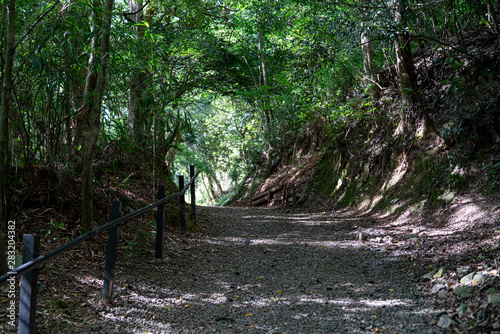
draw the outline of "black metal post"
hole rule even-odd
[[[180,220],[182,231],[186,231],[186,227],[185,208],[185,197],[184,193],[180,195],[179,200]],[[182,190],[184,187],[184,176],[182,175],[178,175],[179,179],[179,190]]]
[[[190,186],[191,194],[191,219],[196,219],[196,208],[195,189],[195,183],[194,179]],[[192,179],[194,177],[195,173],[195,167],[194,165],[190,165],[190,179]]]
[[[104,276],[103,294],[103,298],[102,298],[105,303],[110,303],[112,298],[112,294],[115,272],[115,268],[117,252],[118,236],[118,226],[114,226],[109,230],[108,235],[108,244],[106,256],[106,260]],[[117,200],[113,200],[112,205],[110,219],[112,221],[119,218],[121,215],[121,203]]]
[[[36,302],[37,292],[37,269],[35,269],[26,273],[21,276],[21,283],[20,296],[19,311],[18,334],[30,334],[35,333]],[[39,238],[31,234],[24,234],[23,239],[23,263],[26,263],[39,256]]]
[[[156,239],[155,262],[161,262],[163,258],[163,254],[164,226],[164,202],[158,206],[156,224]],[[158,195],[158,200],[159,200],[165,197],[165,187],[160,185]]]

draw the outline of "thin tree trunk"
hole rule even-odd
[[[212,171],[209,176],[213,181],[216,185],[217,187],[219,196],[221,196],[223,193],[223,189],[220,182],[217,178],[216,174],[212,169]]]
[[[88,139],[90,125],[90,121],[93,105],[93,95],[96,90],[98,74],[98,69],[99,63],[96,59],[99,53],[101,40],[102,28],[102,17],[100,8],[101,6],[101,0],[94,0],[93,3],[94,9],[92,27],[93,37],[91,43],[91,47],[83,96],[83,105],[79,108],[77,116],[77,122],[75,138],[76,143],[75,148],[77,151],[75,155],[80,158],[76,170],[83,168],[83,157],[86,143]]]
[[[217,199],[217,196],[214,190],[213,185],[213,181],[211,177],[210,176],[206,177],[208,178],[210,194],[212,198],[212,199],[214,202],[215,203]]]
[[[259,48],[260,66],[261,70],[260,77],[260,84],[267,88],[267,77],[265,60],[264,47],[264,39],[263,32],[262,28],[259,28]],[[268,98],[267,93],[264,97],[263,106],[263,110],[265,114],[266,125],[269,130],[270,124],[270,112],[268,104]],[[269,131],[265,132],[270,133]]]
[[[401,1],[395,5],[394,16],[395,14],[395,22],[400,29],[400,31],[395,39],[396,67],[400,87],[401,95],[404,101],[411,105],[415,101],[412,97],[414,90],[415,79],[413,59],[411,50],[411,46],[408,33],[401,30],[405,24],[405,1]]]
[[[463,51],[466,51],[466,49],[464,41],[461,27],[458,19],[457,19],[455,3],[454,4],[454,0],[450,0],[450,10],[453,16],[455,27],[457,31],[457,36],[460,43],[462,45]]]
[[[491,0],[487,0],[488,6],[490,11],[497,35],[497,39],[499,44],[500,44],[500,28],[497,15],[496,14],[493,4]],[[499,1],[499,5],[500,7],[500,3]]]
[[[90,94],[86,96],[87,102],[86,102],[89,112],[89,129],[86,142],[83,149],[82,160],[82,228],[85,230],[90,230],[93,216],[92,175],[92,168],[93,156],[97,145],[97,141],[100,133],[100,122],[102,102],[107,82],[107,74],[109,58],[110,42],[111,17],[114,4],[114,0],[107,0],[104,8],[102,24],[99,28],[101,35],[99,52],[100,66],[96,75],[95,90]]]
[[[375,100],[379,97],[380,91],[379,87],[375,84],[373,76],[373,52],[370,34],[366,31],[361,32],[361,44],[363,60],[364,73],[365,77],[364,81],[365,85],[371,85],[370,93]]]
[[[408,115],[408,119],[417,123],[417,132],[416,136],[423,138],[432,135],[440,137],[436,129],[432,120],[429,116],[423,101],[418,91],[413,57],[411,47],[409,33],[403,30],[406,24],[405,10],[406,0],[395,1],[394,12],[395,22],[400,29],[400,31],[396,37],[395,41],[396,61],[396,66],[402,99],[413,109],[417,111]]]
[[[136,67],[131,74],[130,85],[129,108],[128,121],[129,119],[130,128],[137,140],[142,134],[142,116],[140,112],[141,107],[140,104],[140,99],[143,88],[144,90],[143,84],[141,81],[141,73],[142,71],[139,56],[135,58]],[[136,25],[143,20],[143,15],[141,10],[140,12],[134,15],[130,15],[128,18],[136,23],[135,30],[136,28],[136,40],[138,46],[140,41],[144,36],[144,26]],[[129,4],[130,12],[135,12],[142,7],[142,0],[129,0]]]
[[[148,8],[143,8],[143,1],[141,0],[129,0],[129,4],[130,12],[135,12],[141,8],[143,9],[134,15],[130,15],[128,18],[136,23],[135,29],[136,31],[135,37],[137,46],[140,50],[135,59],[135,69],[131,72],[130,85],[129,110],[128,117],[130,128],[140,146],[143,146],[144,140],[144,135],[148,128],[146,123],[148,108],[147,98],[144,94],[147,88],[147,82],[150,76],[145,69],[144,64],[147,63],[148,52],[144,48],[144,40],[146,28],[141,22],[146,21],[151,25],[153,10]]]
[[[3,228],[8,223],[10,208],[9,192],[10,182],[8,177],[10,164],[9,143],[9,127],[8,123],[10,108],[10,100],[13,87],[12,76],[15,51],[15,20],[16,0],[10,0],[8,4],[8,26],[5,51],[5,57],[3,77],[3,84],[0,115],[0,207],[0,274],[7,272],[6,253],[7,246],[5,238],[3,234]]]

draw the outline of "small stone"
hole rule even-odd
[[[438,271],[437,269],[433,269],[432,271],[422,276],[423,279],[431,279]]]
[[[468,286],[457,286],[453,291],[454,294],[461,298],[465,299],[470,297],[474,291],[474,287]]]
[[[382,242],[388,243],[392,243],[393,238],[390,236],[385,236],[382,240],[384,241]]]
[[[469,273],[470,268],[468,267],[458,267],[456,271],[459,276],[462,276],[467,274],[468,271]]]
[[[440,278],[442,276],[444,269],[445,268],[440,268],[438,272],[434,275],[433,274],[433,278]]]
[[[475,273],[476,272],[473,272],[463,277],[460,281],[462,284],[466,285],[470,285],[472,283]]]
[[[446,289],[447,287],[446,285],[442,284],[437,284],[432,288],[431,293],[435,294],[436,293],[443,289]]]
[[[443,315],[439,318],[438,325],[440,327],[446,329],[450,327],[452,325],[453,321],[448,315]]]
[[[457,311],[459,315],[461,315],[465,314],[465,313],[468,309],[468,305],[463,303],[458,307]]]
[[[482,309],[477,312],[476,319],[480,322],[482,322],[487,319],[486,311],[483,309]]]
[[[359,242],[363,242],[361,241],[366,240],[367,237],[365,236],[367,235],[362,232],[358,232],[357,234],[357,238]]]
[[[488,303],[491,304],[496,305],[500,305],[500,293],[495,293],[493,294],[488,296]]]
[[[374,238],[373,238],[368,241],[373,242],[374,242],[378,243],[382,241],[382,238],[378,237]]]
[[[443,299],[447,299],[448,297],[446,293],[447,292],[445,292],[442,290],[441,289],[438,293],[438,298]]]
[[[480,273],[476,273],[473,278],[471,283],[474,285],[475,285],[479,284],[485,281],[485,279],[488,275],[488,273],[486,272],[482,272]]]

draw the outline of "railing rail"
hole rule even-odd
[[[194,218],[195,212],[194,181],[201,172],[194,173],[194,166],[191,166],[190,171],[191,179],[184,185],[183,175],[179,175],[179,188],[183,187],[179,192],[166,196],[164,192],[164,187],[160,187],[158,196],[158,200],[131,213],[121,216],[120,217],[121,205],[119,201],[114,201],[111,214],[111,221],[105,224],[85,233],[73,240],[51,251],[44,255],[37,256],[38,246],[38,238],[28,234],[24,236],[24,248],[32,250],[28,259],[24,258],[25,251],[23,254],[23,264],[0,277],[0,287],[15,278],[22,277],[24,281],[28,275],[31,281],[33,286],[29,287],[28,296],[23,294],[25,289],[21,289],[18,333],[34,333],[34,315],[35,311],[34,307],[30,310],[25,310],[24,300],[33,298],[32,294],[36,296],[36,275],[32,275],[37,268],[79,245],[97,235],[105,231],[109,231],[108,251],[106,263],[105,275],[105,280],[113,280],[114,276],[114,268],[116,255],[117,231],[118,226],[126,224],[132,219],[145,213],[159,206],[157,218],[156,258],[161,261],[162,256],[164,203],[173,198],[180,197],[180,211],[182,229],[186,231],[184,197],[185,193],[191,186],[191,207],[192,218]],[[104,287],[103,295],[103,299],[110,300],[112,283],[108,288]],[[111,254],[111,264],[108,263]]]

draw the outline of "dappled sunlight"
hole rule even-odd
[[[233,215],[226,209],[234,224],[241,224],[242,228],[218,226],[223,233],[210,235],[192,234],[187,241],[176,241],[170,245],[179,252],[171,255],[160,265],[149,262],[138,264],[130,263],[117,274],[115,285],[115,302],[109,306],[91,305],[101,322],[108,321],[132,332],[146,329],[151,332],[176,333],[225,331],[234,332],[231,327],[247,333],[251,327],[258,332],[285,332],[298,325],[309,329],[327,325],[330,321],[341,322],[343,327],[359,328],[359,317],[392,314],[403,320],[421,307],[417,299],[411,299],[411,295],[397,284],[387,284],[377,268],[389,270],[399,266],[405,252],[380,254],[387,251],[383,243],[361,242],[355,237],[354,231],[365,231],[371,235],[403,234],[411,222],[403,223],[386,220],[375,221],[354,215],[332,217],[331,213],[321,212],[266,216],[266,220],[258,215]],[[97,289],[95,294],[99,297],[102,281],[92,276],[80,275],[78,283],[90,284]],[[153,274],[145,280],[136,279],[141,275]],[[274,314],[280,314],[279,320],[274,319]],[[393,247],[399,247],[398,242],[393,242]],[[193,323],[185,324],[192,317]]]
[[[144,310],[134,309],[130,309],[135,314],[131,315],[129,314],[123,315],[119,314],[118,316],[113,313],[108,313],[104,312],[101,316],[102,318],[115,323],[115,328],[125,327],[124,324],[129,325],[126,327],[135,326],[142,324],[143,320],[136,316],[139,314],[144,313]],[[166,330],[170,330],[173,328],[168,324],[162,323],[162,333],[175,333],[173,332],[165,332]],[[154,333],[151,331],[146,331],[141,330],[136,333]],[[154,330],[154,325],[151,329]],[[166,324],[167,328],[164,328]]]
[[[385,299],[353,298],[337,298],[313,292],[313,295],[288,293],[279,291],[273,294],[266,294],[256,293],[261,297],[248,299],[248,296],[253,294],[253,289],[259,289],[261,286],[239,286],[231,290],[207,293],[208,292],[193,292],[193,289],[175,291],[167,289],[160,289],[155,292],[155,297],[148,296],[143,293],[148,287],[139,285],[137,290],[132,289],[127,295],[126,291],[121,291],[121,298],[129,302],[136,302],[138,306],[131,308],[124,308],[119,306],[107,308],[101,315],[102,319],[111,320],[119,326],[140,324],[147,320],[152,331],[159,329],[175,331],[176,327],[175,314],[198,312],[209,305],[219,305],[221,312],[230,312],[231,318],[243,320],[254,314],[266,314],[277,308],[284,307],[290,310],[288,318],[282,318],[285,322],[275,328],[283,328],[290,321],[306,319],[310,321],[329,318],[331,320],[338,319],[333,315],[340,314],[345,319],[351,319],[351,314],[371,313],[375,310],[393,308],[396,313],[411,313],[412,301],[408,299],[390,298]],[[312,304],[317,304],[325,311],[322,315],[309,309]],[[200,323],[199,326],[214,326],[214,320],[207,319],[205,323]],[[167,317],[160,315],[160,311],[166,311],[171,315]],[[271,328],[267,324],[259,326],[263,328]],[[347,284],[352,289],[356,287],[351,284]],[[153,318],[148,310],[153,311]],[[220,316],[214,313],[214,317]]]
[[[73,275],[74,279],[78,282],[82,284],[89,285],[93,287],[100,288],[103,286],[103,279],[100,279],[90,275],[85,276]]]
[[[460,230],[466,228],[470,228],[472,223],[478,220],[486,218],[486,216],[491,215],[491,212],[487,212],[474,203],[467,203],[459,206],[448,218],[448,227],[454,230]]]
[[[248,245],[261,246],[265,245],[274,246],[286,246],[303,245],[324,248],[359,248],[363,246],[353,240],[345,240],[341,241],[329,240],[321,240],[306,238],[297,234],[288,234],[284,235],[279,235],[274,238],[256,238],[248,237],[247,239],[230,237],[226,238],[196,239],[199,242],[203,242],[209,244],[223,246],[229,246]]]

